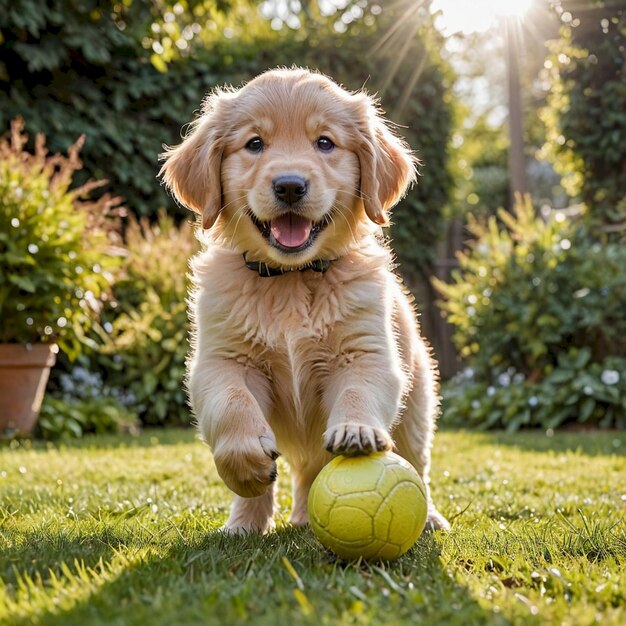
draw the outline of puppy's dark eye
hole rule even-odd
[[[259,137],[254,137],[246,143],[245,147],[249,152],[254,153],[259,153],[263,151],[264,147],[263,140]]]
[[[325,136],[320,136],[317,140],[316,144],[318,149],[323,152],[329,152],[333,150],[335,146],[332,140]]]

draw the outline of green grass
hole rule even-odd
[[[0,622],[7,624],[111,625],[132,624],[174,626],[251,623],[255,625],[344,624],[567,624],[626,625],[626,433],[518,434],[439,433],[434,451],[433,490],[440,509],[454,521],[451,534],[423,535],[414,548],[398,561],[386,564],[340,563],[321,548],[309,529],[291,529],[285,524],[290,502],[286,468],[281,466],[278,531],[264,537],[229,538],[216,531],[226,518],[230,496],[215,472],[208,449],[195,439],[192,431],[149,431],[138,437],[98,437],[56,447],[44,444],[15,444],[0,449]]]

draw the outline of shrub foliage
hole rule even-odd
[[[72,359],[81,351],[81,338],[98,317],[103,301],[107,295],[116,261],[115,256],[110,254],[114,238],[113,223],[107,220],[120,201],[107,195],[94,202],[89,194],[102,183],[92,181],[71,190],[75,173],[81,170],[79,152],[83,142],[82,138],[69,147],[68,156],[48,154],[43,135],[37,135],[34,153],[24,150],[27,139],[23,132],[24,122],[17,118],[12,124],[10,137],[0,141],[0,320],[0,342],[30,343],[44,341],[56,341]]]
[[[112,393],[123,400],[126,405],[138,414],[144,423],[159,424],[165,422],[176,424],[188,423],[190,418],[184,384],[186,355],[188,351],[188,321],[186,303],[189,285],[188,274],[188,260],[199,248],[190,222],[177,227],[172,218],[161,213],[157,222],[151,223],[145,218],[138,220],[131,218],[126,228],[126,253],[113,290],[114,300],[103,313],[97,348],[86,362],[88,370],[101,374]]]
[[[547,141],[543,148],[543,155],[552,159],[571,195],[580,195],[591,210],[588,214],[596,233],[601,233],[604,239],[622,238],[626,232],[626,91],[624,51],[626,44],[626,10],[622,0],[591,0],[584,2],[573,0],[559,0],[554,3],[562,21],[560,38],[551,43],[546,73],[551,85],[547,108],[541,113],[547,128]]]
[[[537,215],[528,201],[518,204],[515,215],[500,211],[500,222],[493,216],[486,222],[469,221],[475,239],[459,257],[460,269],[454,273],[452,285],[436,280],[436,286],[445,298],[441,308],[454,328],[454,341],[471,370],[473,376],[455,380],[449,386],[449,417],[487,426],[538,424],[553,426],[571,420],[598,423],[607,426],[624,423],[626,416],[625,372],[626,336],[626,249],[618,243],[601,245],[585,236],[578,219],[556,210],[547,215]]]

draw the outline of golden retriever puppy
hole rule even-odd
[[[282,453],[291,466],[293,482],[292,524],[308,523],[307,498],[313,479],[334,454],[363,454],[393,448],[416,468],[428,487],[430,454],[438,403],[436,373],[428,348],[420,337],[415,312],[393,268],[393,256],[381,235],[380,226],[388,223],[388,210],[400,199],[415,176],[414,159],[405,144],[391,132],[369,95],[347,92],[325,76],[302,69],[281,69],[265,72],[240,89],[217,90],[206,98],[200,115],[181,144],[164,152],[163,181],[182,204],[199,213],[206,233],[206,248],[191,262],[196,289],[192,299],[193,353],[189,362],[188,384],[192,406],[202,438],[210,445],[219,474],[236,496],[225,528],[231,531],[265,531],[273,527],[276,458]],[[439,530],[450,527],[429,498],[428,527]]]

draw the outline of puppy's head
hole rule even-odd
[[[333,259],[342,255],[376,224],[388,224],[388,210],[400,199],[415,176],[414,160],[405,144],[389,130],[373,100],[364,93],[349,93],[322,75],[298,69],[268,71],[238,90],[219,90],[206,97],[202,112],[181,144],[165,151],[161,174],[166,184],[181,203],[200,214],[204,229],[212,228],[217,239],[254,259],[286,268],[302,266],[317,258]]]

